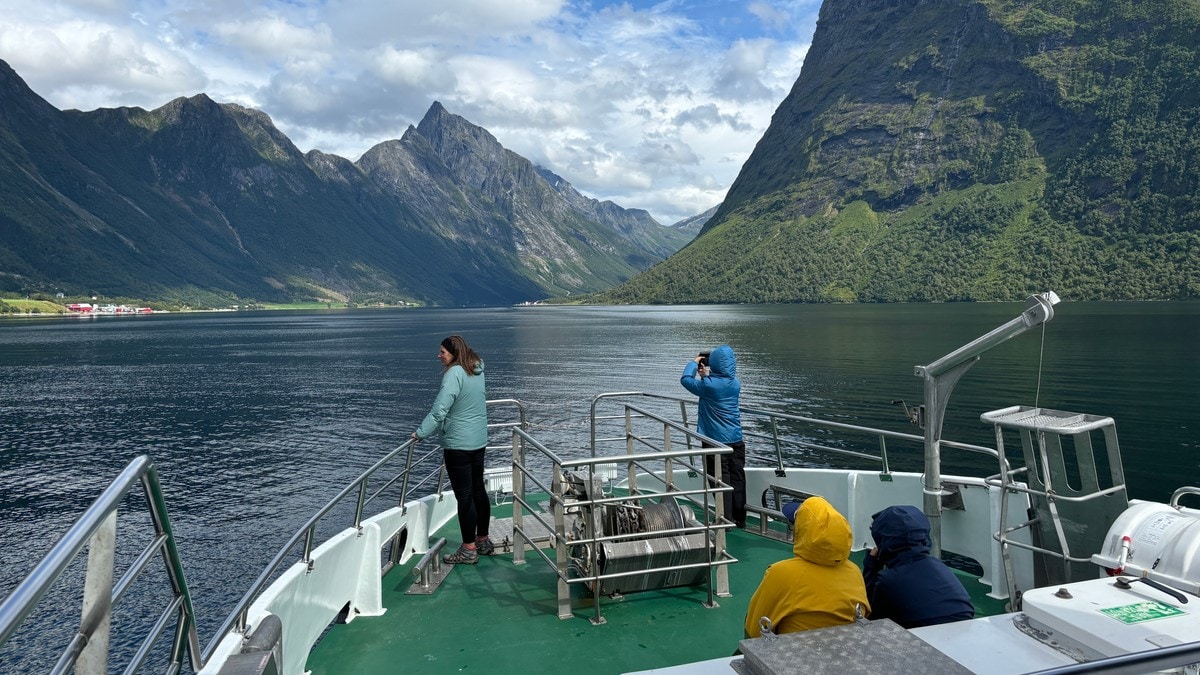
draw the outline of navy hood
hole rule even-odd
[[[732,349],[729,345],[722,345],[711,352],[708,359],[709,367],[714,375],[730,377],[736,377],[736,361],[734,353]]]
[[[913,506],[901,505],[889,507],[873,515],[870,529],[872,537],[879,550],[879,560],[886,564],[896,559],[913,555],[926,555],[931,551],[930,523],[924,512]]]

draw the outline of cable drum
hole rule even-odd
[[[651,532],[683,528],[683,520],[679,505],[673,499],[666,502],[655,504],[647,504],[643,507],[642,520],[643,532]]]
[[[679,529],[685,526],[685,518],[678,503],[673,499],[659,504],[644,502],[640,507],[631,503],[610,506],[605,509],[607,535],[632,535]]]

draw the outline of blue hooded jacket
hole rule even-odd
[[[699,366],[693,361],[688,361],[681,378],[681,385],[699,398],[699,411],[697,425],[697,432],[723,444],[737,443],[743,440],[739,403],[741,385],[736,376],[736,361],[732,347],[723,345],[710,352],[709,360],[710,375],[702,378],[695,377]]]
[[[903,505],[888,507],[872,516],[871,534],[879,553],[876,557],[869,555],[864,559],[863,574],[871,609],[870,619],[889,618],[905,628],[913,628],[974,618],[974,608],[964,587],[946,564],[931,554],[930,523],[925,514],[914,506]]]

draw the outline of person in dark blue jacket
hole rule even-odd
[[[680,384],[700,399],[697,429],[699,433],[731,448],[733,453],[721,455],[721,478],[732,487],[734,491],[724,493],[723,497],[725,517],[733,521],[738,528],[744,528],[746,519],[745,443],[743,439],[739,401],[741,384],[736,375],[736,359],[731,346],[721,345],[705,356],[699,355],[685,365]],[[710,475],[716,471],[710,457],[706,462],[706,470]],[[707,368],[701,365],[707,359]]]
[[[913,505],[889,506],[873,515],[870,530],[875,546],[864,560],[863,573],[871,610],[870,619],[889,618],[906,629],[945,623],[974,618],[974,609],[967,592],[958,579],[944,562],[931,555],[930,524],[924,513]]]

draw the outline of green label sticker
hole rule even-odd
[[[1181,615],[1186,613],[1175,607],[1158,602],[1152,602],[1148,601],[1134,604],[1102,609],[1101,613],[1127,624],[1133,624]]]

